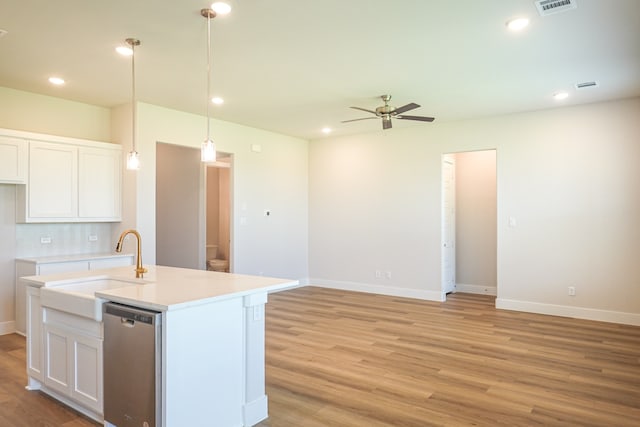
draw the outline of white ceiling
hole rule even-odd
[[[212,107],[212,117],[307,139],[322,138],[321,127],[333,127],[333,135],[382,131],[380,120],[367,120],[341,124],[341,120],[367,117],[367,113],[347,108],[352,105],[372,109],[381,104],[379,96],[390,92],[394,107],[414,102],[423,106],[407,114],[435,116],[437,122],[557,107],[640,95],[640,0],[577,0],[577,9],[540,18],[533,0],[227,0],[233,7],[231,14],[212,20],[213,68],[212,92],[225,98],[225,105]],[[0,85],[106,107],[128,103],[131,95],[130,60],[115,53],[114,48],[130,36],[143,42],[136,50],[137,88],[139,101],[204,115],[206,111],[206,21],[199,12],[211,3],[200,0],[0,0],[0,28],[9,32],[0,39]],[[505,21],[520,14],[531,18],[530,26],[517,35],[506,30]],[[574,83],[597,80],[600,87],[576,91]],[[64,87],[52,87],[46,79],[55,74],[67,79]],[[563,88],[571,94],[562,104],[550,96]],[[394,128],[434,124],[394,120]]]

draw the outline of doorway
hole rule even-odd
[[[156,145],[156,264],[184,268],[223,271],[232,271],[231,197],[232,191],[232,155],[218,152],[218,162],[207,164],[200,162],[200,149],[159,142]]]
[[[442,158],[442,257],[441,261],[442,275],[442,299],[446,300],[446,293],[461,292],[497,295],[497,207],[496,150],[475,151],[444,154]]]
[[[228,272],[232,271],[231,260],[231,177],[232,155],[218,153],[218,160],[214,163],[207,165],[206,170],[206,249],[207,269],[215,271]]]
[[[204,200],[203,185],[204,171],[200,161],[200,150],[188,147],[158,142],[156,146],[156,263],[160,265],[196,269],[204,269],[206,260],[204,251],[205,241]]]

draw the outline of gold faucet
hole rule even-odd
[[[120,236],[117,244],[115,249],[118,253],[122,251],[122,247],[124,239],[128,234],[134,234],[137,239],[137,249],[136,274],[136,278],[143,278],[143,274],[147,272],[147,269],[142,267],[141,248],[141,236],[136,230],[132,229],[128,229],[123,232]]]

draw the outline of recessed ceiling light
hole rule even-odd
[[[125,46],[119,46],[114,49],[118,52],[118,53],[124,56],[131,56],[133,53],[133,49],[132,51],[131,47]]]
[[[223,98],[219,97],[213,97],[211,100],[212,103],[218,105],[220,105],[224,103],[224,102]]]
[[[568,98],[569,94],[565,91],[561,91],[553,94],[553,96],[555,100],[563,100],[567,98]]]
[[[328,127],[324,127],[323,129],[322,127],[322,131],[324,134],[328,134],[332,132],[332,129]]]
[[[57,77],[51,77],[47,80],[51,83],[55,85],[63,85],[65,82],[65,80],[61,78]]]
[[[215,2],[211,5],[211,9],[218,14],[222,15],[226,15],[227,14],[231,11],[231,7],[229,4],[222,2]]]
[[[529,19],[524,17],[518,17],[520,18],[515,18],[508,21],[506,23],[507,28],[508,28],[513,31],[519,31],[523,29],[528,26],[529,22]]]

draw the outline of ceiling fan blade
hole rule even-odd
[[[345,123],[350,122],[364,120],[373,119],[377,119],[377,117],[366,117],[364,118],[360,118],[347,120],[341,121],[341,123]]]
[[[359,107],[351,106],[350,108],[359,110],[371,113],[377,115],[376,111],[371,110]]]
[[[392,128],[392,124],[391,119],[386,120],[384,119],[382,120],[382,124],[383,130],[385,130],[391,128]]]
[[[432,122],[436,119],[432,117],[418,116],[411,116],[404,115],[400,116],[397,116],[394,118],[408,120],[413,120],[429,122]]]
[[[404,112],[415,109],[420,107],[421,106],[415,103],[411,103],[400,107],[399,107],[393,110],[392,112],[394,115],[397,114],[401,114]]]

